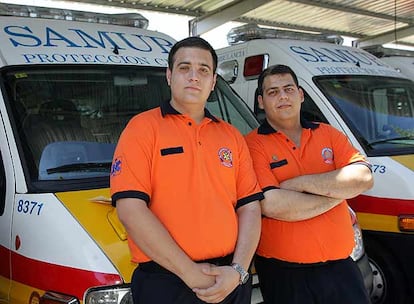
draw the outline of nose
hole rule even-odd
[[[197,69],[193,68],[192,67],[189,71],[189,77],[190,81],[198,81],[199,79],[198,73]]]
[[[279,98],[281,99],[285,99],[288,98],[288,94],[283,90],[280,90],[279,94]]]

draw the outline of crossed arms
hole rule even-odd
[[[339,169],[325,173],[304,175],[293,178],[282,182],[279,189],[272,189],[264,192],[265,199],[261,201],[262,214],[268,217],[280,220],[289,221],[298,221],[308,219],[319,215],[326,212],[340,203],[345,199],[352,198],[369,189],[373,186],[373,179],[371,171],[366,165],[359,163],[354,163]]]

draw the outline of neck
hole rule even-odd
[[[201,104],[180,104],[176,102],[172,99],[170,102],[171,106],[176,110],[182,114],[188,115],[190,117],[198,124],[204,119],[205,115],[205,113],[204,104],[200,105]]]
[[[281,121],[275,122],[268,120],[269,123],[274,129],[283,133],[298,146],[300,146],[300,143],[302,131],[302,127],[300,123],[300,120],[291,120]]]

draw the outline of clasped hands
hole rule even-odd
[[[202,301],[209,303],[218,303],[224,300],[239,284],[240,275],[230,266],[218,266],[207,263],[195,263],[194,268],[186,274],[184,281]]]

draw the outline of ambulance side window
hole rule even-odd
[[[265,114],[264,110],[259,108],[258,101],[258,89],[256,88],[254,96],[254,113],[261,124],[263,122],[265,118]]]
[[[6,179],[4,167],[2,158],[0,152],[0,216],[3,215],[5,206],[6,184]]]
[[[325,116],[323,114],[310,96],[303,90],[304,92],[304,102],[302,103],[301,112],[303,118],[309,121],[318,122],[329,123]]]
[[[248,107],[232,90],[228,84],[220,77],[218,77],[215,89],[210,95],[206,105],[207,109],[214,115],[234,125],[242,134],[246,134],[256,127],[257,127],[257,121]]]

